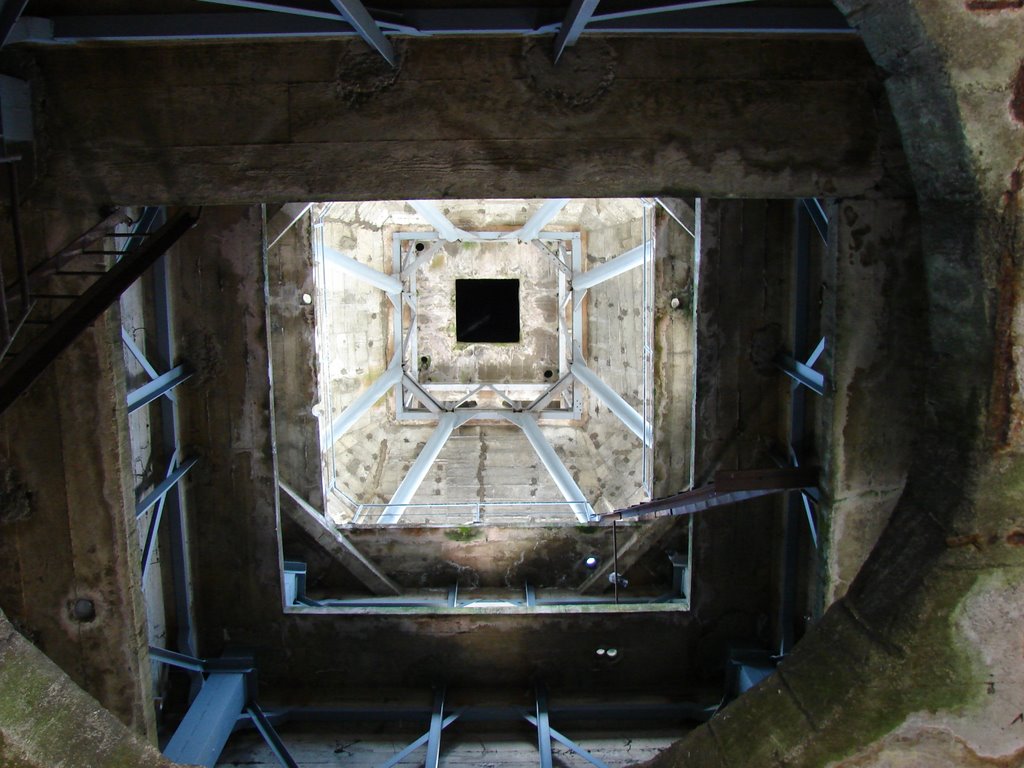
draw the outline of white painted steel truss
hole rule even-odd
[[[358,505],[360,510],[373,506],[383,507],[376,524],[398,524],[416,493],[452,433],[471,421],[504,421],[521,429],[580,523],[597,519],[592,506],[540,429],[539,421],[572,421],[582,418],[584,385],[644,444],[644,486],[649,497],[653,438],[652,342],[653,338],[653,228],[650,224],[650,204],[645,202],[643,243],[595,268],[583,272],[581,233],[543,230],[568,203],[568,198],[545,201],[522,228],[509,232],[463,230],[452,223],[431,201],[408,201],[436,232],[395,232],[392,245],[392,274],[382,273],[320,243],[317,259],[329,261],[355,278],[385,292],[394,307],[392,326],[394,355],[384,373],[323,429],[321,444],[326,451],[364,414],[393,389],[395,394],[395,416],[398,421],[436,423],[435,430],[387,505]],[[485,243],[530,242],[537,248],[539,257],[550,258],[558,270],[558,310],[559,376],[554,383],[440,383],[419,381],[416,276],[420,266],[429,263],[446,241]],[[643,267],[642,299],[644,323],[642,412],[638,412],[586,365],[583,355],[583,299],[588,289],[637,267]],[[482,393],[496,396],[500,407],[478,407],[471,398]]]

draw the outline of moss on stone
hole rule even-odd
[[[453,541],[465,542],[473,540],[480,537],[482,532],[481,529],[470,526],[461,526],[457,528],[445,531],[445,537]]]

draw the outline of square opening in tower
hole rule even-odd
[[[456,279],[455,284],[456,324],[456,341],[464,343],[520,343],[519,279]]]

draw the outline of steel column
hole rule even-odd
[[[470,414],[442,413],[438,420],[438,425],[394,494],[378,521],[379,524],[394,524],[400,520],[405,510],[405,506],[409,504],[447,441],[455,429],[466,421]]]
[[[785,656],[792,647],[794,640],[793,618],[796,610],[799,562],[799,543],[798,539],[801,507],[800,494],[790,493],[786,500],[783,522],[783,534],[781,555],[781,577],[779,586],[778,631],[778,656]],[[806,349],[808,342],[808,324],[810,315],[810,242],[812,221],[809,210],[800,200],[795,203],[795,238],[793,284],[793,312],[792,319],[794,350]],[[806,389],[795,384],[791,386],[791,406],[789,432],[789,444],[798,461],[803,458],[806,427]]]
[[[393,387],[402,380],[403,372],[400,358],[396,355],[387,369],[370,387],[361,394],[332,422],[323,439],[322,450],[327,450],[358,421],[361,416],[365,413]]]
[[[392,67],[397,66],[394,51],[389,41],[385,38],[378,25],[360,0],[330,0],[335,8],[343,15],[345,19],[370,46],[379,52]]]
[[[357,279],[369,284],[389,294],[401,294],[403,289],[401,282],[393,276],[388,275],[358,261],[326,245],[323,249],[324,258],[327,262],[341,269]]]
[[[430,728],[428,734],[427,750],[424,768],[438,768],[439,764],[444,715],[445,689],[440,687],[435,692]]]
[[[213,673],[205,681],[199,693],[164,750],[164,755],[173,762],[214,768],[246,702],[246,688],[245,675],[238,673]]]
[[[575,378],[586,386],[646,445],[651,444],[652,438],[651,430],[645,425],[643,417],[616,392],[593,372],[583,361],[581,352],[578,346],[569,370]]]
[[[645,244],[642,244],[585,272],[573,274],[572,289],[577,292],[588,289],[644,264]]]
[[[194,654],[196,649],[192,623],[192,588],[188,530],[185,506],[179,484],[170,486],[163,500],[162,514],[167,520],[177,633],[176,641],[179,651]],[[173,312],[168,284],[168,265],[166,256],[157,261],[153,269],[154,322],[156,362],[166,370],[172,366],[176,358],[173,325]],[[169,398],[161,398],[160,405],[161,439],[163,452],[168,459],[178,454],[180,442],[180,427],[177,403]],[[147,213],[146,219],[152,220],[152,216],[163,216],[162,210],[155,214]],[[198,684],[197,675],[193,680],[193,685]]]
[[[578,519],[584,523],[589,523],[594,518],[594,513],[584,494],[543,434],[535,418],[531,415],[519,413],[506,415],[507,419],[521,428],[524,433],[565,499],[571,506]]]
[[[541,768],[552,768],[553,764],[547,694],[543,684],[537,682],[536,687],[536,721],[540,764]]]

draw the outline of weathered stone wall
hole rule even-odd
[[[828,513],[821,520],[827,568],[824,581],[823,605],[828,606],[844,594],[877,541],[903,491],[916,446],[914,436],[925,415],[921,397],[928,376],[923,361],[929,344],[920,236],[916,207],[905,201],[842,201],[830,212],[832,235],[822,281],[823,333],[829,344],[819,368],[828,371],[829,391],[820,413],[819,449],[823,462]]]
[[[547,40],[487,39],[397,40],[400,66],[393,71],[360,40],[146,46],[120,45],[32,48],[30,65],[8,64],[11,72],[29,75],[39,108],[41,180],[35,198],[73,205],[116,202],[204,204],[446,197],[516,197],[631,196],[648,193],[715,196],[855,196],[910,191],[875,71],[857,40],[725,40],[718,38],[584,38],[553,66]]]
[[[662,497],[688,488],[692,481],[696,337],[695,328],[695,242],[693,236],[661,210],[657,210],[655,233],[656,253],[654,308],[654,393],[656,435],[654,497]],[[669,201],[673,206],[690,208],[689,202]],[[674,299],[680,301],[677,307],[671,306]]]
[[[921,214],[928,334],[920,420],[914,427],[914,450],[905,488],[878,543],[847,592],[768,681],[648,765],[959,765],[1018,764],[1024,749],[1018,716],[1022,708],[1019,636],[1022,579],[1020,482],[1018,297],[1024,229],[1019,201],[1024,135],[1018,104],[1024,12],[1017,3],[883,2],[841,2],[861,30],[876,62],[883,68],[915,182]],[[883,359],[915,354],[907,334]]]
[[[0,607],[15,625],[92,696],[137,732],[156,738],[148,674],[147,639],[140,587],[134,488],[128,441],[125,374],[118,309],[114,307],[84,331],[0,418],[0,563]],[[33,265],[97,223],[95,215],[62,216],[50,211],[33,210],[25,215],[26,247]],[[78,599],[92,602],[95,614],[91,620],[75,620],[71,609]],[[33,319],[46,318],[46,310],[62,308],[58,305],[35,313]]]

